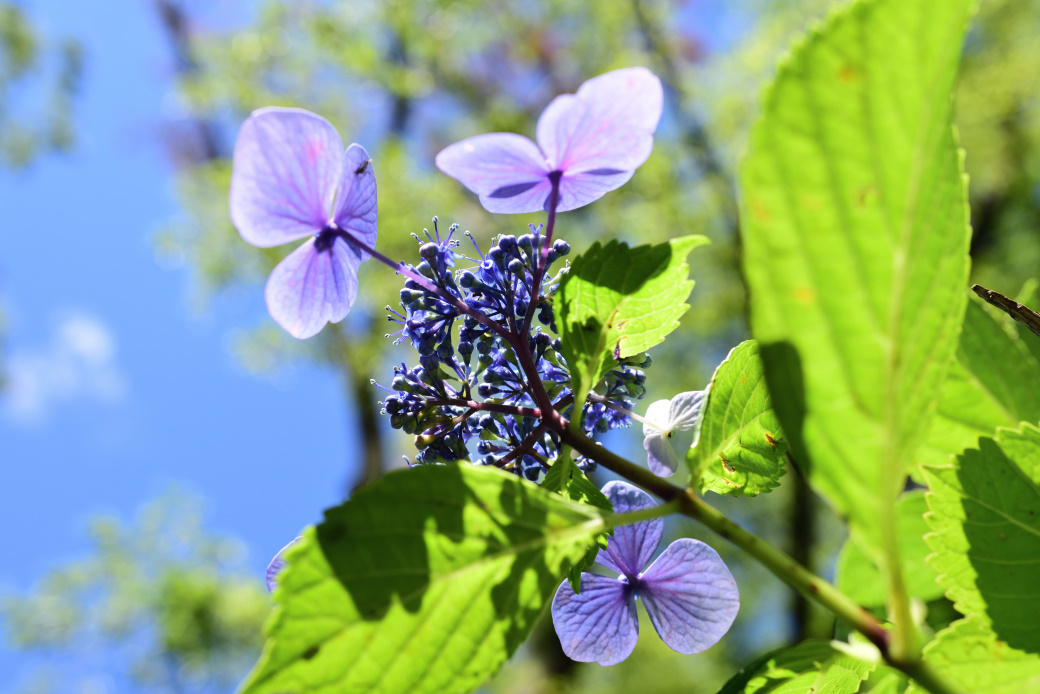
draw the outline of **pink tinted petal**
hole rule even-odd
[[[596,562],[618,572],[637,576],[650,560],[659,545],[663,532],[664,523],[662,519],[651,520],[615,528],[613,537],[608,539],[608,550],[602,550],[598,553]],[[617,481],[607,483],[601,490],[611,502],[615,513],[619,514],[651,508],[657,505],[648,494],[628,483]]]
[[[315,238],[310,239],[294,251],[273,270],[267,283],[265,294],[269,311],[274,320],[296,338],[305,339],[318,333],[327,322],[337,323],[346,316],[356,297],[358,287],[357,272],[361,260],[357,252],[350,247],[345,240],[337,237],[328,250],[319,253],[315,246]]]
[[[327,120],[305,110],[284,108],[264,108],[254,112],[241,127],[233,156],[233,169],[230,188],[230,217],[244,240],[253,245],[263,247],[276,246],[320,231],[328,220],[333,194],[341,171],[343,151],[340,137]]]
[[[573,660],[581,662],[595,662],[604,666],[617,664],[627,658],[633,650],[638,639],[638,622],[631,587],[623,580],[582,573],[581,594],[575,594],[568,581],[564,581],[557,590],[551,609],[553,623],[565,654]]]
[[[739,592],[731,573],[716,552],[704,543],[688,538],[682,538],[672,543],[647,570],[639,580],[639,596],[643,601],[654,627],[664,642],[675,651],[686,654],[698,653],[709,648],[719,641],[732,625],[739,608]]]
[[[436,156],[436,165],[440,170],[458,180],[479,196],[482,204],[489,212],[516,213],[542,211],[551,188],[544,155],[532,141],[520,135],[511,133],[491,133],[468,138],[445,148]]]
[[[377,203],[376,184],[373,167],[367,152],[361,145],[351,144],[344,153],[342,169],[342,178],[337,192],[333,220],[339,228],[346,231],[370,247],[375,247],[377,235]],[[363,260],[368,254],[362,253]]]
[[[613,71],[586,81],[575,95],[560,95],[546,108],[539,120],[536,138],[546,156],[557,169],[570,172],[604,169],[632,171],[643,163],[651,153],[654,133],[661,115],[663,104],[663,92],[659,79],[645,68],[637,67]]]
[[[269,564],[266,573],[266,584],[269,592],[273,592],[277,584],[277,576],[284,568],[287,564],[284,556],[288,550],[302,539],[302,537],[297,537],[282,548],[274,557]]]
[[[580,208],[600,198],[606,193],[618,188],[632,178],[635,170],[620,171],[616,169],[602,169],[593,171],[576,173],[565,172],[561,178],[560,187],[560,200],[557,210],[561,212]]]

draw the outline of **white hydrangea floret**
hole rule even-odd
[[[691,391],[677,394],[674,398],[655,401],[649,405],[643,422],[644,446],[648,456],[648,465],[651,471],[660,476],[664,477],[673,475],[677,469],[679,459],[692,446],[699,416],[707,391]]]

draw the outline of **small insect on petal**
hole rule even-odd
[[[328,322],[337,323],[347,315],[358,294],[357,266],[369,256],[357,246],[375,247],[377,228],[376,185],[370,157],[362,146],[352,143],[345,151],[337,131],[323,118],[302,109],[266,108],[254,112],[241,127],[234,155],[229,208],[233,222],[245,241],[260,247],[274,246],[305,237],[311,237],[278,265],[269,278],[265,292],[270,315],[293,336],[301,339],[313,336]]]

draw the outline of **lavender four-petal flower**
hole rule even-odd
[[[467,138],[444,149],[436,156],[436,166],[479,195],[485,210],[498,213],[524,213],[548,209],[553,185],[558,184],[557,211],[573,210],[590,203],[627,182],[652,152],[654,134],[663,109],[663,92],[659,79],[646,68],[634,67],[610,72],[585,81],[575,94],[560,95],[549,104],[539,118],[536,134],[538,144],[523,136],[513,133],[492,133]]]
[[[357,268],[369,255],[352,240],[371,248],[375,245],[377,230],[376,182],[368,153],[359,144],[351,144],[345,151],[338,133],[326,119],[301,109],[271,107],[257,110],[242,125],[234,151],[230,195],[230,217],[244,240],[257,247],[272,247],[311,236],[279,264],[270,275],[264,292],[271,317],[296,338],[309,338],[321,330],[327,322],[337,323],[347,315],[358,294]]]
[[[637,598],[641,598],[657,633],[670,648],[684,654],[698,653],[712,647],[728,631],[739,609],[739,593],[731,573],[714,550],[700,541],[684,538],[672,542],[652,564],[646,566],[659,545],[663,532],[663,520],[655,519],[617,528],[606,549],[600,552],[596,562],[621,574],[617,579],[584,572],[581,577],[581,593],[575,594],[567,580],[558,588],[552,604],[552,619],[565,654],[573,660],[608,665],[620,663],[631,654],[638,638]],[[610,482],[602,488],[618,514],[654,507],[655,503],[646,493],[624,482]]]

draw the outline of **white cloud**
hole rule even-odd
[[[4,417],[18,424],[37,425],[45,422],[55,408],[64,403],[85,402],[116,403],[125,396],[127,389],[126,380],[117,363],[115,341],[108,329],[97,319],[82,313],[69,313],[59,321],[48,344],[34,350],[15,350],[9,355],[6,366],[7,384],[2,396]]]

